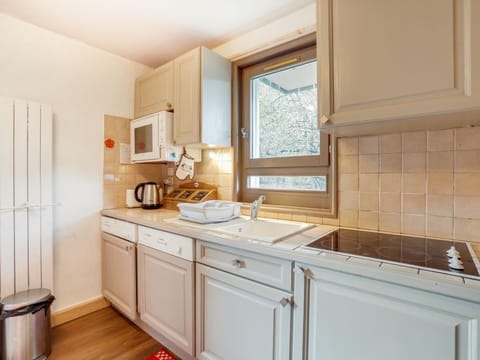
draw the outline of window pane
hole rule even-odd
[[[251,80],[251,134],[250,153],[252,159],[302,156],[316,156],[320,154],[320,135],[317,125],[317,91],[316,60],[304,63],[256,77]]]
[[[252,189],[278,190],[301,191],[313,191],[324,192],[327,190],[326,185],[326,176],[247,176],[247,188]]]

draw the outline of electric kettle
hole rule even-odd
[[[154,182],[147,182],[145,183],[141,183],[136,186],[135,191],[135,199],[140,202],[143,209],[157,209],[161,207],[163,203],[163,193],[160,189],[160,185],[159,185]]]

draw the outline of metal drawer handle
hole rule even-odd
[[[145,237],[151,238],[153,236],[149,233],[145,233]]]
[[[314,278],[314,274],[309,268],[305,268],[301,266],[299,266],[299,269],[303,272],[305,277],[308,279],[312,279]]]
[[[232,266],[238,269],[246,267],[245,266],[245,265],[244,261],[237,259],[236,259],[232,261]]]

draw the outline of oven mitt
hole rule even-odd
[[[176,177],[180,180],[185,180],[188,176],[188,178],[193,179],[194,173],[194,159],[190,156],[189,155],[184,153],[181,157],[178,165],[176,171]]]

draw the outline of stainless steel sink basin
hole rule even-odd
[[[249,239],[273,243],[286,237],[303,231],[314,226],[315,225],[304,223],[279,220],[261,219],[256,220],[251,220],[238,224],[232,224],[217,228],[214,230],[224,233],[241,236]]]

